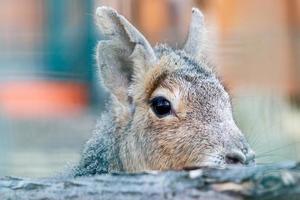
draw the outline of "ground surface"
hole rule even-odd
[[[293,200],[300,199],[300,164],[290,162],[281,164],[260,166],[249,168],[215,169],[200,169],[188,171],[174,171],[154,173],[128,174],[109,174],[91,177],[69,178],[24,179],[20,178],[6,177],[0,179],[0,200],[11,199],[9,200],[20,199],[89,199],[154,199],[203,199],[208,200],[212,199],[216,200],[220,199],[225,200],[248,199],[286,199]]]

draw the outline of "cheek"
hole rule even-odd
[[[173,126],[171,121],[164,119],[159,119],[153,112],[150,107],[137,107],[135,111],[133,118],[132,125],[133,131],[138,132],[141,137],[154,137],[152,138],[160,137],[164,135],[163,133],[167,131],[169,126]]]
[[[188,155],[191,150],[192,140],[183,133],[179,131],[179,127],[177,127],[175,123],[172,127],[167,127],[160,123],[155,122],[156,125],[152,127],[151,131],[147,133],[148,134],[144,137],[151,137],[150,141],[154,142],[153,143],[152,146],[163,156],[169,157],[167,158],[169,159],[176,159],[180,156]]]
[[[179,124],[177,123],[173,120],[165,118],[161,119],[155,116],[155,115],[150,109],[146,110],[137,110],[133,123],[134,125],[134,129],[138,131],[141,138],[141,140],[147,141],[146,146],[157,150],[164,151],[164,149],[170,149],[175,147],[178,143],[179,136],[177,132],[177,131]]]
[[[177,141],[177,146],[178,152],[176,153],[181,153],[181,150],[189,155],[192,154],[194,155],[192,157],[196,159],[196,158],[200,156],[201,152],[205,151],[209,149],[211,145],[211,134],[204,129],[201,129],[201,126],[181,126],[183,127],[178,127],[176,130],[176,136],[175,140]]]

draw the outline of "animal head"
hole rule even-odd
[[[229,164],[237,164],[246,165],[254,163],[254,154],[233,118],[230,97],[202,54],[204,26],[202,13],[197,9],[193,9],[189,34],[183,49],[175,50],[164,45],[160,45],[154,50],[142,34],[122,16],[113,9],[101,6],[97,11],[97,23],[102,33],[107,39],[99,42],[97,50],[97,60],[102,81],[113,97],[111,105],[119,131],[120,145],[120,156],[125,170],[132,171],[174,169],[181,169],[185,167],[206,166],[225,166]]]

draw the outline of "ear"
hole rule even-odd
[[[204,37],[206,30],[204,24],[204,17],[200,10],[196,8],[193,8],[192,10],[192,14],[190,26],[188,36],[185,44],[183,49],[186,53],[190,54],[196,58],[200,57],[201,54],[203,50],[204,44]]]
[[[97,49],[97,62],[104,85],[116,96],[120,103],[124,104],[128,103],[128,89],[132,83],[141,80],[143,76],[156,60],[155,54],[151,46],[141,33],[122,16],[112,9],[107,7],[98,7],[96,13],[98,26],[103,35],[107,40],[99,41]]]

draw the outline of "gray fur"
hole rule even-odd
[[[108,37],[108,40],[98,42],[97,59],[103,82],[111,94],[107,112],[103,113],[98,123],[93,136],[87,143],[78,166],[73,171],[75,176],[90,175],[123,171],[134,172],[150,170],[181,169],[185,167],[204,166],[222,167],[228,164],[226,156],[239,156],[241,164],[254,164],[254,154],[240,130],[236,125],[232,116],[230,97],[204,57],[198,55],[200,48],[194,46],[193,42],[201,42],[196,34],[190,33],[184,50],[170,48],[166,45],[158,45],[154,51],[144,37],[126,20],[110,8],[102,7],[97,9],[98,21],[104,35]],[[174,107],[176,113],[161,119],[157,118],[150,107],[149,101],[156,92],[168,98]],[[194,24],[199,21],[200,11],[193,9],[192,23],[190,31],[201,32],[204,27]]]
[[[204,43],[204,39],[206,32],[206,30],[204,24],[204,17],[202,13],[196,8],[193,8],[192,11],[192,19],[190,27],[188,36],[185,44],[183,50],[184,48],[184,51],[193,56],[196,58],[198,58],[203,52]]]
[[[97,18],[97,25],[104,36],[109,39],[99,42],[97,49],[97,62],[101,72],[101,77],[104,84],[110,91],[112,91],[121,102],[125,102],[127,97],[127,88],[129,87],[131,79],[133,79],[133,70],[137,71],[144,71],[148,65],[152,64],[156,59],[155,54],[151,46],[141,33],[139,33],[124,17],[120,15],[113,9],[105,7],[99,7],[96,12]],[[135,62],[140,62],[140,65],[145,67],[140,69],[131,67]],[[118,79],[121,81],[114,81]]]

